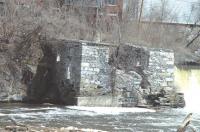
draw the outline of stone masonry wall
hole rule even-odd
[[[111,70],[109,64],[108,65],[109,55],[109,47],[104,45],[100,45],[90,44],[83,43],[82,48],[82,53],[81,72],[81,78],[80,95],[83,96],[87,96],[102,95],[106,94],[110,92],[110,74]]]
[[[148,71],[149,75],[149,81],[151,85],[152,92],[154,93],[158,92],[162,89],[166,91],[167,92],[173,92],[174,87],[174,54],[172,51],[168,50],[150,49],[150,55]]]
[[[114,76],[115,80],[115,84],[114,91],[115,98],[112,98],[111,79],[113,79],[111,72],[112,68],[108,63],[110,55],[110,47],[107,45],[88,43],[82,43],[82,51],[81,74],[80,97],[91,97],[96,98],[101,96],[103,99],[105,95],[110,96],[111,102],[115,102],[115,106],[126,106],[131,107],[137,105],[142,99],[141,93],[149,93],[149,89],[145,90],[140,88],[141,79],[142,79],[141,75],[140,75],[134,71],[125,71],[122,69],[116,69]],[[173,91],[174,73],[174,54],[172,51],[168,50],[153,49],[149,49],[149,58],[147,61],[148,63],[144,71],[148,76],[148,79],[150,83],[151,92],[154,94],[160,92],[162,89],[169,93]],[[87,104],[89,100],[85,102],[86,99],[81,98],[79,102],[83,102]],[[100,103],[97,100],[96,104]],[[121,60],[120,63],[124,63]]]

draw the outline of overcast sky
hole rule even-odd
[[[178,14],[177,15],[178,22],[183,23],[194,23],[194,9],[193,12],[192,9],[192,5],[194,5],[196,7],[200,7],[200,3],[196,2],[199,0],[167,0],[168,2],[168,7],[170,11],[170,12]],[[144,0],[144,14],[142,15],[145,15],[149,10],[152,6],[152,4],[155,8],[155,6],[159,6],[161,0]],[[192,13],[191,14],[191,10],[192,12]]]

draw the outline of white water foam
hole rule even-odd
[[[74,106],[67,106],[65,109],[61,108],[55,108],[57,107],[50,108],[34,108],[36,109],[30,108],[32,109],[25,108],[21,109],[20,107],[19,111],[15,110],[15,112],[7,113],[0,113],[0,117],[4,117],[7,116],[11,117],[30,118],[36,118],[40,116],[40,117],[45,118],[49,118],[47,119],[53,118],[56,116],[76,115],[83,116],[87,115],[87,116],[106,115],[116,115],[124,113],[129,113],[148,112],[157,112],[154,110],[142,108],[132,108],[114,107],[92,107]],[[39,111],[39,110],[43,110],[45,109],[45,111]],[[32,110],[36,110],[38,111],[30,111]]]
[[[195,77],[197,76],[192,75],[194,76],[190,76],[189,79],[189,85],[188,89],[184,91],[184,97],[186,102],[186,106],[185,109],[187,112],[191,112],[198,113],[200,112],[200,86],[199,88],[200,84],[199,85],[200,81],[199,83],[198,78]]]
[[[156,112],[155,110],[143,108],[135,108],[137,107],[132,108],[116,107],[93,107],[77,106],[67,106],[67,108],[76,110],[85,111],[94,112],[94,113],[102,115],[103,113],[103,115],[107,114],[114,115],[125,113],[136,113],[140,112],[144,113],[145,112]]]
[[[82,111],[69,109],[65,108],[66,109],[54,107],[52,108],[33,108],[35,109],[31,108],[30,109],[28,108],[23,108],[15,109],[14,111],[10,111],[10,113],[0,113],[0,117],[4,117],[7,116],[11,117],[11,116],[23,118],[35,118],[39,116],[43,118],[50,118],[55,116],[70,115],[74,115],[85,116],[83,115],[91,116],[95,116],[96,114],[96,113],[89,111]],[[44,110],[46,111],[43,111]]]

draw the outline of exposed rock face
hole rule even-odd
[[[140,83],[142,79],[140,75],[133,71],[127,72],[127,73],[122,70],[116,70],[116,76],[115,89],[116,91],[114,92],[118,92],[119,95],[121,95],[120,100],[121,106],[128,107],[132,107],[138,105],[138,102],[139,104],[141,99],[141,95],[140,93],[142,92],[140,88]]]
[[[80,84],[81,62],[81,47],[79,43],[75,43],[60,41],[56,41],[52,40],[48,41],[44,40],[39,43],[30,43],[16,44],[11,46],[12,48],[8,47],[11,45],[1,44],[0,47],[0,90],[1,92],[0,97],[0,101],[24,101],[30,103],[40,103],[47,102],[59,104],[67,104],[72,105],[76,104],[76,97],[79,93]]]
[[[22,101],[22,99],[26,96],[27,88],[30,82],[36,71],[36,69],[38,64],[38,60],[42,57],[42,53],[39,41],[40,36],[39,33],[41,28],[39,27],[34,30],[30,32],[24,33],[25,31],[12,39],[12,41],[1,41],[0,44],[0,91],[1,89],[0,97],[0,101]],[[2,38],[5,39],[7,38]]]
[[[9,53],[9,52],[8,48],[4,49],[3,48],[0,52],[0,94],[0,101],[22,101],[23,96],[25,96],[26,92],[26,86],[21,82],[22,74],[22,68],[15,62],[11,60],[11,56]],[[0,46],[4,46],[7,47],[7,45],[3,44]]]

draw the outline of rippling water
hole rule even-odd
[[[156,112],[151,110],[135,108],[104,108],[98,107],[94,108],[90,107],[68,107],[50,106],[44,105],[40,106],[36,105],[12,104],[0,104],[0,125],[3,126],[12,124],[9,118],[12,118],[19,122],[26,124],[33,125],[47,126],[56,127],[64,127],[73,126],[81,128],[92,128],[97,129],[114,132],[172,132],[177,130],[177,126],[181,124],[181,123],[185,117],[189,112],[183,109],[170,109],[160,110]],[[193,115],[193,119],[191,123],[194,128],[198,131],[200,131],[200,114],[194,113]]]

